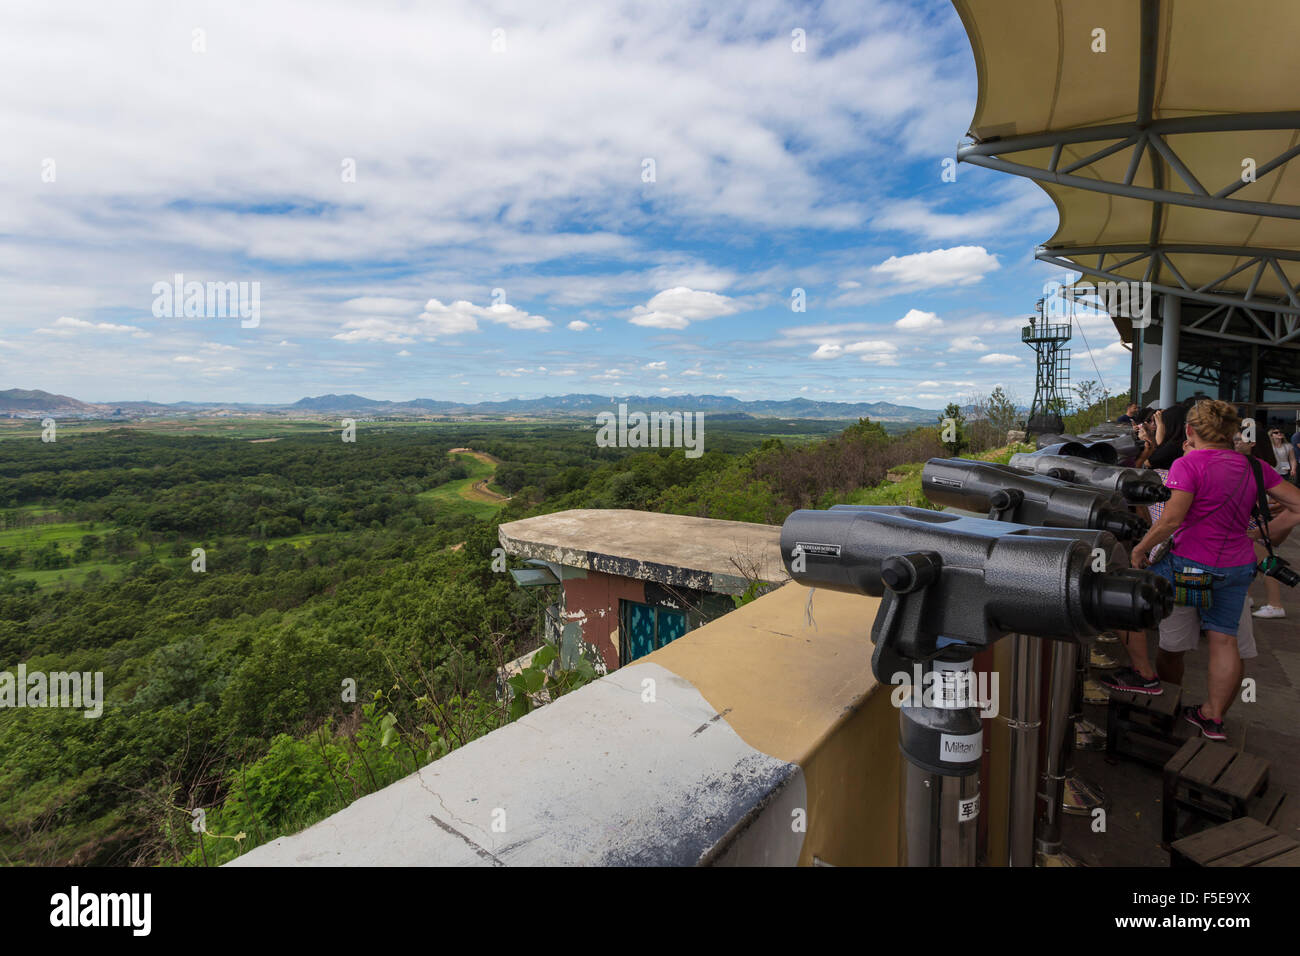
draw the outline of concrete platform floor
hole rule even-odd
[[[1225,718],[1226,744],[1270,761],[1270,786],[1280,786],[1289,793],[1288,800],[1300,801],[1300,588],[1281,588],[1285,619],[1253,620],[1258,656],[1245,664],[1245,676],[1256,679],[1256,701],[1237,700]],[[1160,771],[1127,759],[1109,763],[1104,752],[1081,752],[1074,755],[1074,766],[1084,779],[1101,787],[1109,801],[1105,832],[1094,832],[1091,818],[1065,816],[1062,837],[1068,853],[1087,866],[1169,866],[1169,854],[1161,848],[1162,782]],[[1188,705],[1205,700],[1208,655],[1204,638],[1196,651],[1187,654],[1182,700]],[[1300,544],[1293,535],[1277,552],[1300,570]],[[1085,705],[1085,715],[1099,727],[1105,728],[1106,707]],[[1250,593],[1257,609],[1266,603],[1263,579],[1257,576]],[[1096,645],[1106,654],[1128,663],[1122,643]],[[1200,732],[1182,720],[1178,732],[1185,739]],[[1149,638],[1154,661],[1155,640]]]

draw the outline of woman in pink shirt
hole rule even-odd
[[[1198,608],[1201,624],[1210,641],[1210,674],[1208,700],[1201,706],[1184,708],[1184,717],[1212,739],[1224,739],[1222,716],[1240,684],[1242,668],[1235,636],[1249,585],[1255,574],[1255,553],[1246,529],[1259,492],[1248,458],[1234,450],[1234,438],[1242,424],[1234,406],[1226,402],[1214,400],[1200,402],[1188,413],[1185,432],[1192,450],[1172,463],[1166,483],[1172,494],[1158,521],[1131,553],[1134,568],[1145,567],[1151,549],[1173,537],[1168,553],[1150,568],[1173,583],[1177,574],[1208,574],[1209,606]],[[1300,522],[1300,490],[1284,482],[1273,468],[1260,464],[1267,493],[1288,509],[1269,524],[1270,533],[1279,534]]]

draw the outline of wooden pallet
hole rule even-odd
[[[1248,816],[1254,808],[1257,822],[1267,823],[1277,812],[1285,795],[1277,791],[1266,798],[1269,770],[1268,762],[1220,743],[1198,737],[1187,740],[1164,766],[1162,838],[1167,847],[1183,835],[1179,811],[1186,811],[1191,819],[1206,818],[1224,823]]]
[[[1300,843],[1251,817],[1246,816],[1175,841],[1171,846],[1171,867],[1203,867],[1300,866]]]
[[[1157,696],[1105,689],[1111,701],[1107,710],[1107,756],[1112,759],[1121,755],[1155,767],[1163,767],[1177,751],[1183,741],[1175,736],[1181,698],[1181,686],[1162,681],[1163,693]]]

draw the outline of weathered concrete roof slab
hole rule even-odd
[[[626,510],[571,510],[501,524],[498,534],[502,545],[511,554],[678,587],[689,587],[721,593],[742,593],[751,578],[777,583],[789,580],[779,553],[780,527],[760,524]]]

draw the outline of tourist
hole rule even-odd
[[[1294,453],[1289,443],[1283,441],[1280,430],[1272,429],[1269,435],[1269,442],[1239,442],[1237,450],[1254,456],[1264,463],[1274,467],[1285,481],[1294,471]],[[1281,586],[1278,580],[1264,575],[1265,604],[1253,612],[1254,617],[1262,619],[1280,619],[1286,617],[1281,598]],[[1262,560],[1267,557],[1268,552],[1261,541],[1254,541],[1254,547],[1257,559]],[[1272,542],[1279,545],[1286,535],[1282,533]]]
[[[1205,704],[1183,708],[1183,717],[1212,739],[1225,739],[1222,718],[1240,684],[1242,665],[1237,639],[1240,617],[1255,570],[1255,554],[1246,529],[1259,492],[1249,463],[1232,448],[1241,423],[1235,407],[1226,402],[1206,399],[1188,411],[1183,429],[1192,450],[1173,459],[1167,482],[1172,494],[1157,522],[1131,553],[1133,567],[1145,567],[1152,549],[1172,539],[1171,547],[1150,569],[1173,583],[1178,603],[1195,607],[1210,642],[1209,690]],[[1275,520],[1279,534],[1300,522],[1300,490],[1283,482],[1272,467],[1260,464],[1266,493],[1283,504],[1286,512]],[[1164,416],[1167,428],[1172,418],[1169,409]],[[1153,459],[1166,449],[1163,442]]]
[[[1277,462],[1276,469],[1283,478],[1295,484],[1297,473],[1297,460],[1295,446],[1286,440],[1281,429],[1276,427],[1270,430],[1269,434],[1273,455]]]

